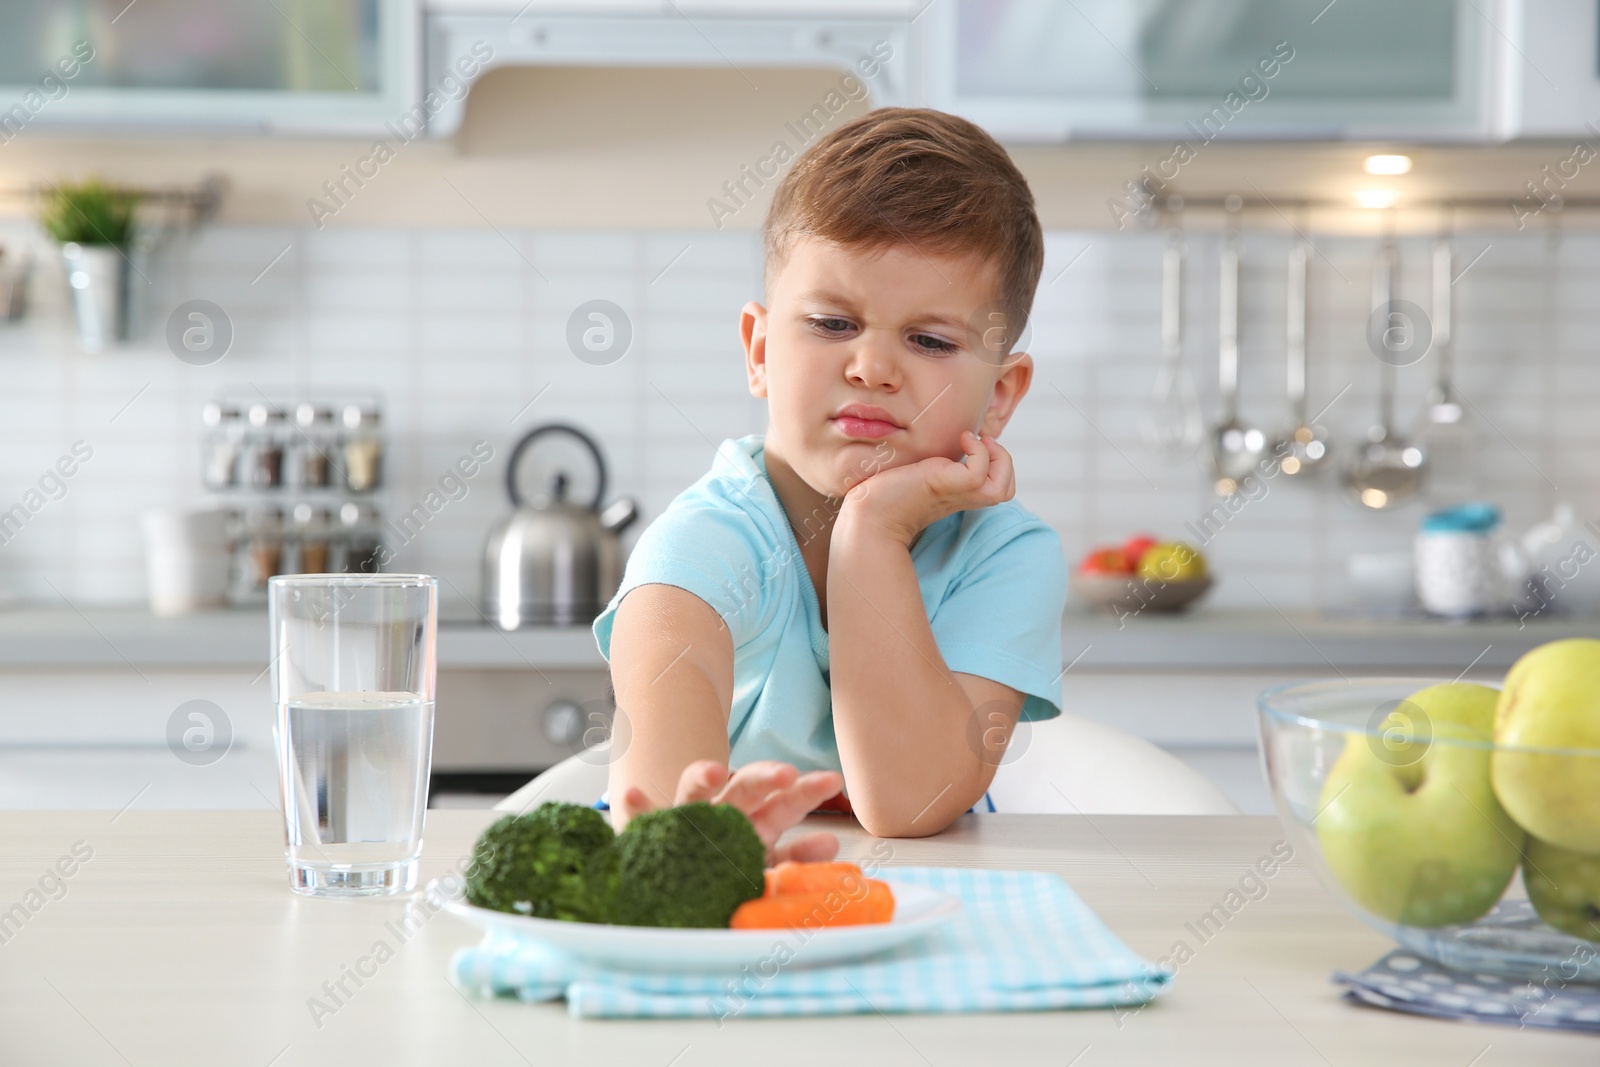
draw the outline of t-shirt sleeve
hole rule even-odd
[[[1025,695],[1021,718],[1032,721],[1053,718],[1061,713],[1061,622],[1066,593],[1066,563],[1057,533],[1041,522],[1000,537],[997,546],[978,555],[973,565],[953,583],[931,617],[930,626],[946,665],[953,671],[980,676],[1018,690]]]
[[[609,662],[611,634],[616,610],[627,593],[645,584],[666,584],[683,589],[707,603],[727,623],[736,648],[750,635],[758,630],[763,607],[762,559],[771,557],[750,516],[735,509],[696,505],[671,506],[642,532],[628,558],[619,589],[595,621],[592,628],[601,653]]]

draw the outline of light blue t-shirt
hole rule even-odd
[[[593,624],[599,648],[608,661],[614,615],[624,595],[643,584],[665,584],[685,589],[710,605],[727,622],[734,646],[733,692],[729,728],[731,766],[772,758],[807,769],[841,770],[832,717],[829,678],[829,636],[822,627],[816,591],[801,556],[795,533],[765,472],[761,434],[722,442],[711,470],[681,494],[642,533],[629,558],[619,590]],[[1015,503],[952,514],[925,528],[910,550],[933,635],[948,669],[991,679],[1026,694],[1021,717],[1040,721],[1060,714],[1061,620],[1065,597],[1065,563],[1059,538],[1051,527]]]

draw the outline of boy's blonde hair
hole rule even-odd
[[[1030,188],[1003,148],[980,127],[964,119],[931,109],[880,108],[837,128],[801,154],[777,188],[765,222],[765,270],[770,280],[781,268],[796,236],[817,236],[848,247],[875,249],[903,243],[938,253],[974,253],[998,266],[998,301],[1009,341],[1021,336],[1043,267],[1043,239]]]

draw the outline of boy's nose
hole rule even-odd
[[[899,370],[898,363],[892,352],[886,350],[884,342],[865,333],[852,351],[845,368],[846,376],[851,383],[870,389],[893,389],[899,385]]]

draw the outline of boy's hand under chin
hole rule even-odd
[[[994,438],[983,439],[971,431],[963,431],[958,443],[966,455],[965,463],[938,456],[878,471],[851,489],[846,495],[836,530],[853,526],[881,532],[908,547],[923,528],[955,512],[986,507],[1011,499],[1015,493],[1014,469],[1010,455]],[[848,513],[854,523],[843,521]]]
[[[731,804],[745,813],[767,847],[768,866],[785,861],[809,862],[830,860],[838,853],[838,840],[831,832],[819,831],[799,835],[779,845],[779,836],[798,823],[819,804],[839,793],[843,786],[843,776],[831,771],[810,771],[802,774],[792,765],[776,761],[758,761],[733,770],[714,760],[697,760],[685,768],[679,780],[674,806],[699,801]],[[656,807],[636,785],[627,789],[619,805],[627,821]]]

